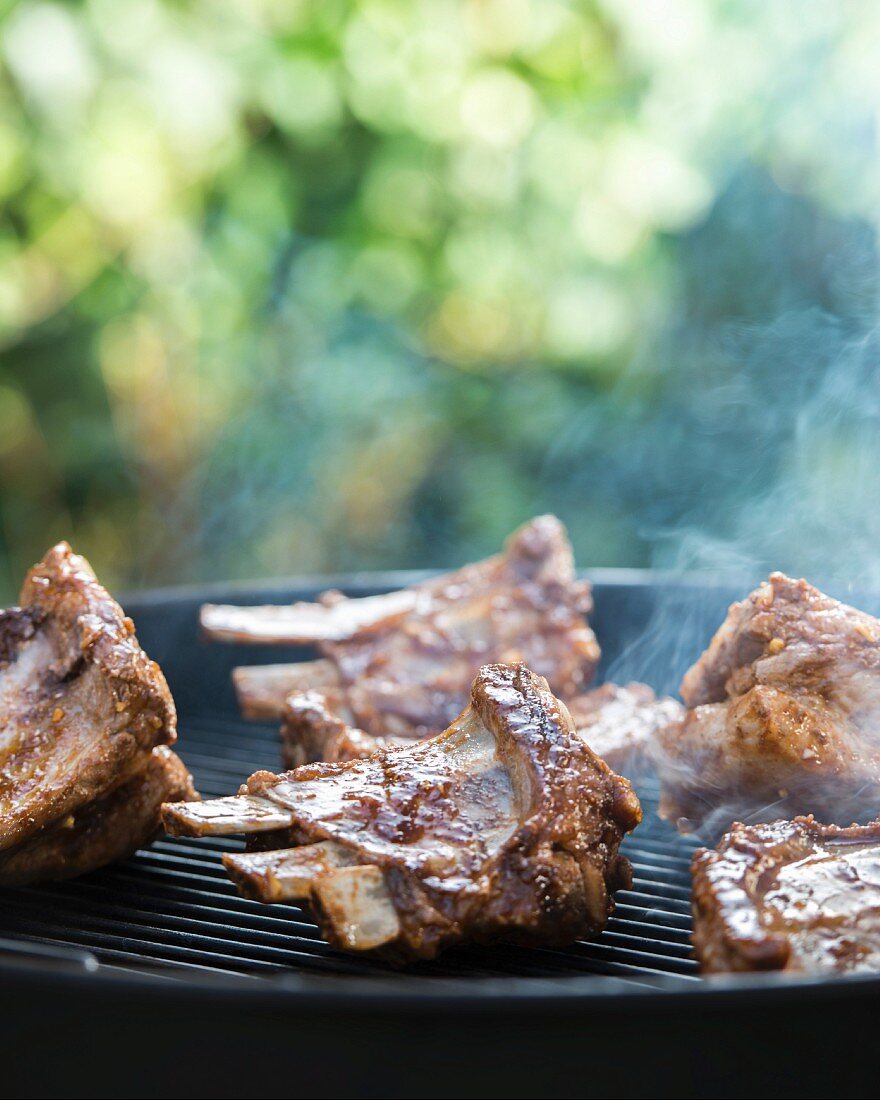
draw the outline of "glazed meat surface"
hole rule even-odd
[[[301,900],[312,906],[328,941],[352,951],[377,951],[396,961],[434,957],[443,947],[465,941],[561,944],[601,931],[613,906],[612,891],[629,883],[630,866],[618,853],[620,841],[641,819],[639,803],[629,783],[612,772],[576,734],[568,714],[549,691],[546,681],[520,666],[494,664],[481,669],[473,685],[470,706],[441,735],[347,763],[311,764],[283,774],[256,772],[236,797],[164,807],[164,820],[170,833],[195,836],[246,833],[261,850],[223,857],[241,892],[264,901]]]
[[[466,706],[470,685],[479,668],[488,661],[523,662],[548,679],[553,690],[565,699],[575,696],[590,681],[599,657],[599,648],[585,618],[592,606],[588,584],[576,581],[572,551],[563,525],[552,515],[535,519],[510,536],[502,554],[396,593],[354,600],[329,592],[317,604],[250,608],[206,605],[201,617],[207,635],[223,640],[317,645],[323,657],[307,666],[273,666],[236,671],[236,684],[244,713],[257,717],[281,716],[289,693],[305,689],[322,690],[329,711],[370,737],[422,737],[442,731]]]
[[[177,732],[174,705],[161,671],[140,649],[130,621],[95,578],[87,562],[61,543],[30,571],[23,586],[20,607],[0,612],[0,850],[9,848],[102,795],[141,769],[153,747],[174,741]]]
[[[333,662],[327,658],[311,661],[272,665],[244,666],[233,669],[232,677],[234,685],[242,712],[245,717],[256,720],[272,721],[283,717],[287,701],[292,694],[313,691],[319,691],[329,696],[334,706],[341,711],[345,711],[345,693],[338,670]]]
[[[705,972],[784,970],[814,973],[880,971],[880,824],[844,827],[821,825],[810,816],[792,820],[752,826],[737,823],[716,850],[701,849],[694,857],[694,945]]]
[[[648,770],[651,747],[658,730],[683,718],[685,709],[672,698],[658,698],[646,684],[634,683],[623,686],[609,683],[573,698],[568,706],[576,731],[611,768],[631,777]],[[324,692],[296,692],[287,699],[281,730],[283,759],[289,768],[316,761],[340,761],[364,758],[381,749],[406,744],[406,738],[376,737],[348,724],[339,716],[345,710],[343,702],[329,689]]]
[[[309,691],[294,693],[288,697],[284,709],[281,727],[281,742],[282,758],[286,767],[295,768],[305,764],[323,761],[334,762],[363,759],[382,749],[404,746],[412,742],[413,738],[375,736],[347,723],[341,715],[348,713],[345,701],[339,693]]]
[[[148,756],[144,770],[104,797],[81,808],[14,848],[0,854],[0,884],[19,885],[36,881],[67,879],[80,875],[130,855],[161,830],[161,805],[170,800],[197,798],[190,775],[180,758],[166,746],[159,746]]]
[[[653,744],[659,731],[674,723],[680,722],[685,712],[680,703],[669,697],[656,697],[652,689],[644,684],[634,682],[623,686],[608,682],[567,702],[577,733],[588,743],[591,749],[613,769],[631,777],[648,770]]]
[[[806,582],[775,573],[743,602],[734,605],[705,653],[684,677],[681,693],[689,711],[682,723],[658,732],[656,762],[662,781],[661,813],[687,829],[722,830],[738,817],[753,821],[810,812],[840,824],[874,817],[880,804],[880,621],[824,595]]]

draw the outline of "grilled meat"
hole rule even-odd
[[[334,691],[342,687],[339,673],[334,662],[328,659],[285,664],[237,667],[233,671],[233,682],[244,717],[256,720],[273,720],[283,717],[286,702],[292,694],[316,690],[334,695],[334,704],[344,709],[344,691]]]
[[[303,900],[313,907],[327,940],[352,951],[376,951],[396,960],[434,957],[444,946],[467,941],[560,944],[601,931],[612,908],[611,891],[630,882],[630,866],[618,853],[620,841],[641,819],[640,805],[629,783],[615,774],[577,737],[567,711],[551,694],[545,681],[522,666],[493,665],[481,669],[472,687],[470,707],[441,735],[351,762],[312,764],[281,775],[258,771],[235,798],[166,806],[163,813],[167,829],[175,835],[249,834],[263,850],[223,857],[227,868],[243,893],[264,901]]]
[[[294,690],[319,689],[327,693],[327,703],[341,719],[372,737],[424,737],[444,729],[465,707],[472,679],[485,661],[523,662],[548,679],[554,691],[566,699],[574,696],[590,681],[599,657],[598,645],[585,617],[591,606],[589,586],[575,579],[572,551],[562,524],[552,515],[533,520],[509,537],[504,553],[407,589],[382,596],[351,599],[329,592],[316,604],[248,608],[205,605],[201,623],[209,636],[223,640],[317,645],[324,659],[311,664],[307,672],[295,665],[236,671],[236,683],[244,713],[257,717],[281,716],[287,696]]]
[[[577,732],[597,755],[617,771],[632,776],[647,769],[651,745],[658,729],[682,719],[685,709],[672,698],[657,698],[647,685],[636,683],[621,686],[610,683],[576,697],[567,704]],[[281,729],[282,753],[286,766],[293,767],[316,761],[341,761],[364,758],[381,749],[403,745],[410,739],[398,737],[376,737],[348,724],[341,716],[346,712],[344,701],[333,688],[322,691],[296,692],[287,699]]]
[[[880,971],[880,823],[846,827],[820,825],[812,816],[749,827],[737,822],[715,850],[699,849],[693,860],[694,945],[704,972],[779,970],[822,973]]]
[[[159,746],[149,754],[143,770],[107,795],[68,815],[16,847],[0,853],[0,884],[17,885],[36,881],[65,879],[83,874],[129,855],[154,837],[161,829],[160,805],[170,800],[197,799],[190,775],[180,758],[166,746]]]
[[[0,842],[1,878],[38,877],[41,866],[54,878],[64,874],[64,859],[69,859],[70,874],[103,862],[102,851],[112,857],[134,849],[155,831],[157,806],[164,790],[180,790],[181,763],[165,753],[152,757],[153,750],[176,740],[176,712],[162,673],[140,648],[131,622],[97,581],[87,562],[63,543],[53,548],[25,579],[20,607],[0,612]],[[127,790],[132,818],[124,825],[117,799]],[[32,859],[35,873],[27,871]]]
[[[659,730],[680,721],[684,716],[684,707],[671,697],[657,698],[651,688],[644,684],[634,682],[623,686],[610,683],[576,697],[567,703],[577,732],[589,745],[591,749],[613,769],[631,777],[648,769],[653,744]]]
[[[348,641],[365,633],[382,632],[401,623],[417,608],[419,586],[350,600],[337,590],[328,590],[315,602],[302,602],[289,605],[262,605],[250,607],[205,604],[201,613],[201,624],[206,635],[214,640],[241,644],[274,645],[282,644],[303,645],[317,644],[322,646]]]
[[[661,813],[685,829],[726,827],[733,819],[764,820],[811,811],[839,824],[875,816],[880,802],[880,621],[828,597],[806,583],[775,573],[743,602],[734,605],[705,653],[684,677],[681,694],[689,709],[683,723],[658,731],[656,761],[662,782]]]
[[[308,691],[291,694],[285,706],[281,728],[282,758],[287,768],[295,768],[304,764],[322,761],[333,762],[363,759],[382,749],[398,747],[412,743],[413,738],[374,736],[348,723],[342,716],[348,711],[342,693]]]

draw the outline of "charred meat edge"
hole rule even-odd
[[[56,822],[18,846],[0,853],[0,885],[21,885],[39,881],[56,881],[75,877],[129,856],[161,832],[161,805],[170,800],[199,798],[187,768],[176,754],[166,746],[159,746],[149,755],[144,770],[100,799]]]
[[[266,901],[308,897],[329,942],[351,950],[377,950],[394,961],[433,957],[449,943],[506,941],[515,943],[562,944],[600,931],[613,907],[611,891],[631,883],[631,866],[617,851],[622,837],[642,818],[639,803],[629,783],[612,772],[576,735],[566,708],[551,695],[545,681],[520,666],[491,665],[482,669],[472,689],[471,707],[449,730],[433,739],[379,754],[366,762],[310,765],[280,777],[264,772],[253,775],[238,797],[164,808],[164,821],[171,834],[196,835],[269,832],[301,846],[288,850],[226,857],[227,866],[244,890]],[[271,799],[276,783],[351,777],[353,792],[358,790],[358,769],[386,760],[398,770],[408,754],[413,759],[459,734],[469,720],[483,723],[494,736],[496,757],[505,763],[519,801],[510,836],[472,876],[478,890],[452,893],[434,888],[408,859],[406,843],[391,856],[360,843],[335,838],[332,823],[303,819],[294,803],[279,804]]]
[[[799,969],[789,936],[783,930],[768,928],[762,919],[761,910],[764,895],[783,866],[797,862],[810,854],[812,845],[828,841],[857,844],[880,843],[880,822],[845,827],[821,824],[811,816],[801,816],[789,821],[752,825],[734,824],[715,849],[700,848],[694,854],[691,867],[693,880],[694,947],[703,972],[714,973]]]
[[[64,684],[90,667],[107,680],[117,701],[111,727],[96,741],[86,768],[68,783],[54,790],[40,792],[39,805],[15,806],[0,819],[0,850],[11,847],[58,819],[97,799],[140,769],[152,748],[176,741],[176,709],[159,665],[149,659],[138,644],[132,622],[97,580],[89,564],[63,541],[51,550],[27,575],[20,596],[21,607],[0,613],[0,670],[14,660],[21,645],[30,644],[41,630],[51,631],[62,663],[48,671],[57,678],[57,687],[63,696]]]

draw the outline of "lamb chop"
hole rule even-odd
[[[654,741],[659,731],[682,720],[685,712],[680,703],[669,697],[657,698],[651,688],[641,683],[633,682],[623,686],[610,683],[577,696],[567,703],[579,736],[614,770],[631,777],[639,775],[648,769]]]
[[[775,573],[745,600],[734,605],[706,651],[685,676],[680,691],[689,709],[683,723],[658,731],[656,761],[662,782],[661,815],[679,822],[682,829],[717,829],[744,815],[753,821],[811,812],[839,824],[875,817],[880,800],[880,621],[826,596],[807,583]]]
[[[339,671],[330,658],[292,663],[237,667],[233,669],[232,678],[243,715],[247,718],[260,721],[272,721],[283,718],[288,700],[293,694],[315,690],[331,698],[333,704],[341,711],[345,711],[345,693]]]
[[[170,800],[198,798],[190,774],[178,756],[166,746],[159,746],[150,752],[143,770],[105,796],[66,816],[17,846],[0,853],[0,884],[11,885],[75,877],[126,857],[151,840],[161,831],[161,805]]]
[[[322,657],[306,664],[236,670],[235,681],[244,714],[260,718],[281,717],[287,697],[294,691],[321,690],[332,713],[373,738],[422,737],[442,731],[466,705],[470,683],[485,661],[523,662],[548,679],[554,692],[571,699],[591,680],[600,652],[585,616],[592,608],[589,585],[576,580],[572,552],[564,527],[554,516],[543,516],[531,521],[508,538],[504,553],[399,592],[350,600],[337,593],[326,593],[319,602],[250,608],[207,605],[202,609],[202,625],[209,637],[234,642],[316,644]]]
[[[285,704],[281,728],[281,749],[283,762],[287,768],[295,768],[305,764],[323,761],[334,762],[363,759],[382,749],[401,747],[414,742],[412,737],[372,735],[349,723],[341,716],[350,713],[340,692],[304,691],[291,694]]]
[[[135,849],[156,831],[159,805],[175,791],[192,790],[182,764],[169,751],[153,751],[176,740],[176,711],[162,673],[140,648],[131,622],[97,581],[88,563],[63,543],[53,548],[25,579],[19,607],[0,612],[0,880],[75,874]]]
[[[683,718],[685,709],[671,697],[657,699],[648,685],[633,683],[624,686],[608,683],[598,688],[577,696],[567,704],[577,732],[597,755],[617,771],[630,777],[647,770],[651,745],[658,730]],[[296,692],[287,699],[281,728],[282,756],[288,768],[318,761],[338,761],[364,758],[381,749],[405,745],[409,739],[401,737],[377,737],[349,724],[340,716],[346,709],[337,692],[329,690]]]
[[[880,971],[880,823],[842,827],[821,825],[811,816],[750,827],[737,822],[716,850],[699,849],[693,860],[694,894],[694,944],[704,972],[783,970],[812,973]]]
[[[432,957],[454,943],[504,941],[527,944],[562,944],[602,930],[613,907],[612,891],[630,883],[630,866],[617,852],[623,836],[638,824],[642,812],[629,782],[619,777],[576,735],[567,709],[551,695],[546,681],[524,667],[495,664],[482,667],[472,687],[470,706],[444,732],[432,738],[378,752],[366,760],[308,765],[280,775],[260,771],[250,778],[237,797],[163,807],[165,826],[173,835],[210,836],[245,833],[253,851],[224,857],[225,866],[243,894],[265,902],[300,901],[311,905],[330,944],[347,950],[377,952],[395,961]]]

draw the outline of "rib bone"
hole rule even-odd
[[[339,641],[349,638],[363,630],[370,630],[398,619],[414,607],[416,596],[413,589],[406,589],[385,594],[354,599],[341,598],[331,603],[297,603],[287,606],[266,605],[249,607],[204,604],[201,613],[201,624],[206,634],[215,640],[235,643],[246,642],[254,644],[307,644]]]
[[[336,671],[336,683],[328,684],[324,667],[313,666],[305,673],[291,671],[291,688],[326,692],[329,710],[368,738],[424,738],[444,730],[466,706],[470,684],[488,657],[509,664],[522,662],[546,679],[562,698],[574,698],[592,678],[599,655],[597,642],[584,616],[592,609],[589,585],[577,579],[571,547],[564,527],[554,516],[539,516],[508,538],[503,553],[386,596],[350,599],[334,594],[315,604],[273,608],[204,608],[203,625],[210,636],[236,641],[314,643]],[[279,671],[272,687],[263,679],[259,702],[243,697],[247,711],[265,716],[280,714],[285,674]],[[310,757],[306,747],[286,758],[288,764]]]
[[[224,855],[223,862],[230,876],[243,894],[265,903],[309,899],[314,880],[330,871],[355,865],[355,857],[344,847],[331,841],[321,841],[298,848]]]
[[[293,693],[307,690],[331,688],[339,684],[339,673],[332,661],[324,658],[309,662],[255,666],[244,666],[233,669],[232,677],[242,714],[248,718],[258,720],[280,719],[287,698]]]
[[[331,935],[341,946],[353,951],[368,951],[384,946],[397,938],[401,931],[400,922],[382,872],[377,866],[367,865],[343,869],[319,877],[313,889],[314,902],[323,920],[332,930]]]
[[[207,801],[171,803],[163,806],[163,821],[169,834],[175,836],[219,836],[256,833],[287,827],[293,823],[293,815],[266,798],[247,795],[220,798]]]
[[[281,775],[255,772],[238,797],[164,807],[168,831],[190,835],[220,835],[232,832],[270,832],[266,841],[283,850],[225,856],[225,866],[244,894],[266,901],[303,900],[314,910],[328,941],[347,950],[376,950],[399,959],[430,958],[447,945],[470,940],[562,943],[600,930],[612,908],[611,891],[630,882],[628,863],[617,854],[620,840],[640,819],[640,806],[628,782],[613,773],[576,733],[567,710],[552,696],[545,681],[522,666],[490,665],[481,670],[472,688],[471,705],[443,734],[343,764],[312,764]]]

